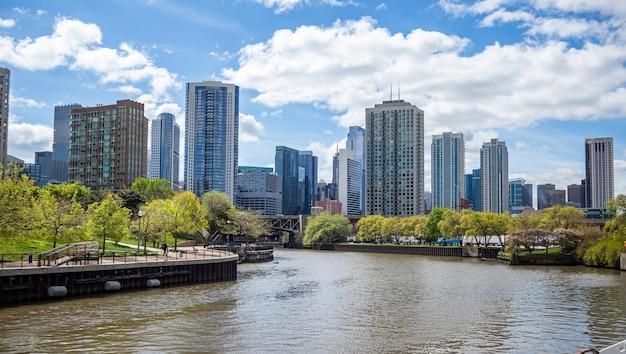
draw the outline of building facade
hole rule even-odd
[[[584,205],[583,201],[584,199],[584,190],[582,184],[571,184],[567,186],[567,204],[581,209]]]
[[[44,186],[52,180],[53,174],[53,152],[49,151],[41,151],[39,152],[35,152],[35,164],[39,165],[39,177],[38,182],[39,186]]]
[[[424,213],[424,112],[413,105],[402,100],[383,101],[385,102],[366,109],[366,214],[393,215],[406,216]]]
[[[607,202],[614,198],[614,157],[613,138],[608,137],[602,138],[591,138],[585,140],[586,181],[585,186],[585,206],[588,208],[607,208]]]
[[[322,199],[324,200],[317,201],[315,204],[316,207],[320,207],[323,208],[324,212],[334,215],[342,214],[342,203],[338,200],[326,199]]]
[[[58,105],[54,107],[54,124],[52,160],[53,159],[52,175],[51,179],[56,182],[64,182],[68,180],[68,169],[70,146],[70,134],[71,114],[73,109],[83,108],[78,104],[70,104],[66,105]]]
[[[360,163],[361,167],[361,173],[360,202],[360,215],[363,215],[365,212],[365,165],[365,158],[366,154],[365,145],[365,129],[361,127],[357,126],[351,126],[350,125],[346,143],[346,148],[352,152],[356,160]]]
[[[175,115],[168,113],[161,113],[151,123],[151,144],[150,157],[149,178],[154,179],[163,179],[169,182],[173,190],[180,190],[179,175],[180,129],[175,120]]]
[[[7,147],[8,135],[9,113],[10,74],[10,70],[6,68],[0,67],[0,165],[3,169],[3,176],[7,166]]]
[[[314,206],[314,204],[317,199],[317,184],[318,162],[318,158],[312,154],[312,151],[299,151],[299,165],[298,188],[298,194],[301,213],[306,215],[310,214],[310,208]]]
[[[275,156],[275,170],[277,175],[281,176],[282,182],[282,215],[299,215],[301,211],[300,209],[298,193],[299,175],[299,151],[285,146],[277,146]]]
[[[130,100],[120,100],[111,105],[79,108],[72,110],[70,133],[69,181],[78,181],[93,189],[100,190],[123,190],[128,188],[136,178],[147,176],[147,158],[148,120],[144,115],[144,104]]]
[[[537,184],[537,200],[538,210],[540,210],[551,207],[557,205],[566,205],[566,194],[565,190],[558,190],[554,184]]]
[[[251,210],[263,215],[277,215],[282,213],[282,181],[280,176],[273,173],[272,168],[245,166],[241,166],[237,178],[236,205],[239,210]]]
[[[338,199],[342,205],[342,215],[360,215],[361,211],[360,207],[361,203],[361,197],[360,193],[361,187],[361,164],[356,158],[352,150],[346,149],[340,149],[337,155],[338,167]]]
[[[500,141],[497,139],[491,139],[491,141],[484,143],[480,151],[481,165],[481,211],[485,211],[497,213],[503,213],[508,211],[509,200],[508,191],[509,193],[508,180],[508,150],[504,141]]]
[[[473,169],[471,174],[465,174],[465,197],[470,203],[470,209],[477,211],[481,211],[482,206],[481,203],[481,190],[480,173],[480,169]]]
[[[448,132],[440,135],[433,135],[431,147],[431,181],[432,203],[433,208],[441,207],[459,211],[461,208],[461,201],[465,192],[464,186],[465,156],[465,148],[462,134]]]
[[[238,159],[239,100],[239,87],[235,85],[216,81],[207,81],[186,84],[185,151],[184,172],[185,184],[185,189],[201,196],[206,192],[215,190],[227,194],[231,202],[235,202],[234,198],[237,173]]]

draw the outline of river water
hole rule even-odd
[[[602,347],[626,338],[626,272],[575,267],[516,267],[470,259],[302,250],[275,250],[275,263],[245,264],[239,266],[239,279],[233,282],[131,292],[92,298],[83,298],[0,309],[0,351],[29,352],[89,351],[104,352],[160,351],[173,352],[375,352],[550,353],[571,352],[583,346]]]

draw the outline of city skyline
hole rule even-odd
[[[510,159],[510,178],[522,177],[532,184],[555,183],[561,190],[585,177],[584,152],[579,143],[588,137],[615,136],[615,194],[626,192],[626,142],[612,133],[626,130],[623,111],[609,104],[618,98],[625,81],[621,55],[614,61],[599,55],[606,70],[593,74],[603,86],[590,88],[590,93],[579,100],[588,104],[568,107],[563,98],[554,98],[563,107],[547,106],[523,107],[506,100],[526,89],[501,78],[496,82],[490,73],[485,80],[505,92],[499,105],[482,112],[468,104],[466,113],[458,110],[468,99],[456,92],[461,88],[474,86],[478,80],[469,74],[462,83],[447,75],[438,82],[446,88],[438,89],[433,85],[417,86],[399,78],[428,74],[421,71],[409,75],[398,67],[390,69],[372,64],[390,59],[390,54],[374,53],[366,62],[370,69],[380,71],[384,78],[365,82],[358,73],[334,73],[342,91],[328,90],[326,94],[311,90],[316,86],[323,92],[330,68],[321,67],[321,80],[313,85],[281,85],[288,80],[301,84],[303,77],[290,72],[271,81],[269,76],[260,75],[255,82],[250,76],[250,69],[265,57],[269,63],[290,59],[283,43],[270,42],[279,29],[287,29],[288,39],[306,43],[305,28],[321,35],[336,34],[341,45],[358,38],[366,47],[374,34],[380,34],[381,40],[392,41],[392,34],[401,34],[395,59],[401,64],[413,55],[410,43],[424,49],[423,62],[436,73],[456,71],[459,59],[466,59],[470,69],[497,62],[504,49],[511,49],[523,64],[533,55],[552,55],[565,63],[571,60],[570,48],[580,49],[583,60],[590,51],[584,44],[596,43],[599,51],[609,51],[610,36],[595,32],[591,35],[572,34],[547,38],[528,29],[522,20],[512,23],[494,18],[498,10],[517,10],[503,5],[480,13],[472,11],[471,2],[458,3],[456,8],[447,0],[428,5],[412,4],[403,11],[390,3],[385,10],[375,10],[379,2],[359,1],[360,6],[337,7],[321,4],[305,4],[281,10],[250,2],[203,4],[194,9],[201,16],[223,16],[233,27],[196,18],[186,22],[184,6],[176,7],[166,1],[129,4],[117,10],[122,18],[141,11],[152,17],[185,25],[189,38],[182,38],[179,31],[162,36],[160,31],[129,28],[130,24],[114,27],[98,14],[98,5],[85,10],[69,8],[60,2],[31,2],[28,9],[22,3],[7,1],[0,8],[3,18],[14,19],[15,25],[0,29],[3,36],[16,42],[27,38],[66,38],[64,29],[83,29],[86,37],[70,51],[24,59],[18,49],[7,42],[3,48],[17,56],[0,56],[0,64],[11,69],[12,96],[9,154],[34,162],[34,151],[51,151],[53,105],[77,102],[87,106],[128,98],[146,103],[147,118],[154,119],[157,112],[173,112],[182,128],[185,82],[217,78],[242,86],[240,163],[271,167],[274,146],[285,145],[301,150],[312,150],[319,158],[319,179],[330,180],[333,154],[337,145],[344,146],[347,125],[364,125],[363,109],[389,97],[389,84],[401,87],[401,96],[425,111],[426,146],[430,145],[430,136],[449,130],[465,133],[467,149],[466,173],[479,166],[478,155],[481,143],[495,137],[507,142]],[[198,39],[192,30],[207,27],[207,32],[238,40],[216,40],[200,47],[202,53],[183,45]],[[95,54],[107,52],[114,63],[124,63],[117,72],[89,63]],[[611,17],[600,10],[592,8],[560,16],[584,20],[599,14]],[[452,62],[437,60],[429,38],[451,46],[435,49],[451,54]],[[267,45],[277,50],[278,57],[269,57],[265,51],[245,53],[253,50],[252,44]],[[583,73],[554,71],[582,82],[595,82]],[[345,84],[351,77],[367,95],[346,96],[355,89]],[[410,11],[421,15],[402,25],[393,20]],[[548,19],[547,9],[525,8],[537,19]],[[514,106],[516,112],[504,127],[494,119],[510,112]],[[425,187],[430,190],[430,160],[426,152]],[[142,79],[130,79],[129,75],[142,69],[149,75]],[[555,37],[565,48],[554,47],[547,41]],[[473,128],[478,112],[485,113],[477,128]],[[259,17],[259,21],[244,21],[251,12]],[[529,38],[537,40],[537,45],[523,42]],[[166,6],[174,6],[178,11],[165,11]],[[424,76],[422,82],[430,82],[433,76]],[[336,63],[342,60],[341,52],[337,52]],[[499,95],[489,90],[486,97]],[[293,95],[284,95],[287,86]],[[590,104],[606,96],[598,105]],[[551,139],[558,134],[559,144]],[[565,86],[562,92],[574,92]],[[175,47],[174,38],[182,44]]]

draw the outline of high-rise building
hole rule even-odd
[[[480,151],[481,165],[481,197],[482,211],[487,211],[497,213],[503,213],[508,211],[509,198],[508,195],[509,190],[508,183],[508,151],[505,142],[497,139],[491,139],[491,141],[484,143]]]
[[[52,179],[53,171],[53,152],[49,151],[42,151],[40,152],[35,152],[35,164],[39,165],[40,170],[39,175],[38,183],[40,186],[44,186]]]
[[[470,203],[470,208],[475,211],[481,211],[481,192],[480,173],[480,169],[473,169],[471,174],[465,174],[465,197]]]
[[[10,70],[7,68],[0,67],[0,165],[3,169],[2,177],[7,164],[7,144],[8,134],[9,112],[9,103],[10,81]]]
[[[554,184],[537,184],[537,206],[538,210],[541,210],[550,207],[550,201],[551,197],[549,195],[554,192],[556,188]]]
[[[275,168],[276,172],[282,179],[282,215],[297,215],[301,213],[299,202],[298,192],[299,172],[299,151],[285,146],[276,146],[275,163]]]
[[[360,214],[365,214],[365,155],[366,157],[365,148],[365,129],[361,127],[357,126],[350,126],[346,143],[346,148],[353,152],[355,158],[361,165],[361,171],[360,206]]]
[[[585,204],[587,208],[607,208],[607,202],[614,198],[614,157],[613,138],[608,137],[602,138],[593,138],[585,139],[586,176],[585,195],[586,199]]]
[[[424,213],[424,112],[413,105],[402,100],[383,101],[385,102],[366,109],[366,214],[394,215],[405,216]]]
[[[342,212],[342,203],[338,200],[326,199],[322,199],[324,200],[317,201],[315,204],[316,207],[321,207],[324,211],[325,212],[334,215],[341,214]]]
[[[532,209],[532,184],[527,184],[523,178],[517,178],[509,180],[509,210],[514,213],[518,213],[528,209]]]
[[[431,149],[431,180],[432,206],[457,210],[461,209],[461,200],[464,195],[465,148],[464,145],[463,134],[447,132],[440,135],[433,135]]]
[[[186,83],[185,153],[184,171],[185,181],[185,189],[201,196],[206,192],[215,190],[227,194],[233,203],[238,162],[239,89],[236,85],[213,81]]]
[[[338,165],[338,199],[342,205],[342,214],[347,215],[360,215],[361,211],[360,206],[361,196],[360,198],[361,180],[361,165],[352,151],[348,149],[340,149],[337,155]]]
[[[180,129],[175,120],[175,115],[168,113],[161,113],[151,123],[151,142],[149,175],[148,177],[152,179],[163,179],[169,182],[173,190],[178,190],[180,186],[179,181],[179,160],[180,138]]]
[[[338,199],[337,184],[331,183],[327,183],[323,180],[321,180],[317,185],[317,194],[318,200],[322,200],[327,199],[336,200]]]
[[[121,190],[129,188],[136,178],[147,176],[147,156],[148,120],[144,115],[144,104],[130,100],[118,100],[116,104],[111,105],[79,108],[72,110],[70,130],[69,181],[78,181],[93,189],[100,190]]]
[[[586,202],[587,202],[586,195],[586,180],[582,178],[581,183],[582,188],[581,195],[581,208],[585,208],[587,207]]]
[[[567,186],[567,204],[579,208],[581,208],[583,204],[582,202],[584,198],[584,192],[582,184],[571,184]]]
[[[51,180],[57,182],[64,182],[68,180],[68,167],[70,147],[70,138],[71,110],[83,107],[79,104],[68,104],[66,105],[58,105],[54,107],[54,122],[53,145],[52,157],[53,163]]]
[[[316,199],[317,187],[318,157],[313,155],[311,151],[300,151],[299,154],[299,182],[298,180],[299,200],[301,214],[310,214],[310,208],[313,206]]]
[[[557,190],[554,184],[543,184],[541,185],[537,185],[537,192],[538,210],[540,210],[551,207],[557,205],[566,205],[566,195],[565,190]]]
[[[46,184],[41,182],[41,169],[39,164],[33,163],[25,163],[21,170],[21,172],[27,175],[32,181],[36,182],[37,186],[43,187]]]
[[[282,213],[282,181],[280,176],[273,173],[271,168],[244,166],[240,166],[237,178],[236,205],[238,209],[255,211],[262,215],[276,215]]]

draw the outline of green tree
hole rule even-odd
[[[7,172],[4,179],[0,179],[0,237],[18,237],[22,236],[27,232],[33,229],[34,223],[37,221],[32,212],[32,208],[35,201],[35,196],[38,188],[33,186],[31,181],[25,176],[15,173],[9,173]]]
[[[401,218],[399,222],[400,224],[400,228],[399,232],[400,236],[409,237],[417,235],[416,230],[417,226],[424,222],[424,217],[417,215],[412,216]]]
[[[364,217],[359,220],[358,224],[358,228],[357,239],[362,242],[370,242],[374,241],[379,238],[384,234],[382,229],[384,224],[385,218],[379,215],[370,215]]]
[[[400,218],[392,217],[386,217],[382,223],[381,236],[385,238],[389,241],[392,237],[396,237],[396,238],[400,235],[401,231]]]
[[[131,190],[139,194],[147,201],[158,199],[167,199],[172,197],[173,193],[171,185],[167,180],[161,179],[150,179],[141,177],[136,179],[131,186]]]
[[[626,196],[620,195],[614,199],[608,202],[607,208],[614,217],[606,223],[605,228],[607,235],[602,237],[592,246],[586,250],[583,258],[586,265],[599,266],[614,268],[618,268],[620,255],[624,249],[624,242],[626,242]]]
[[[568,206],[555,205],[555,206],[550,207],[543,210],[542,224],[542,228],[552,231],[558,229],[569,229],[573,228],[578,220],[584,217],[584,213],[574,207]]]
[[[86,199],[87,199],[91,192],[89,188],[83,185],[79,182],[71,182],[73,183],[55,184],[48,184],[44,189],[50,193],[54,198],[58,200],[62,199],[74,202],[82,203]]]
[[[191,192],[182,192],[175,195],[170,201],[167,210],[168,230],[175,239],[174,249],[177,250],[177,239],[185,235],[192,235],[197,236],[202,229],[206,227],[207,223],[204,214],[204,210],[196,195]]]
[[[123,191],[118,193],[117,196],[120,199],[122,206],[130,210],[131,210],[133,218],[137,217],[140,209],[143,204],[147,202],[147,198],[141,194],[135,191]]]
[[[258,214],[251,211],[237,211],[236,214],[235,224],[238,235],[251,237],[256,239],[262,235],[265,235],[269,233],[269,229],[267,224]]]
[[[85,211],[80,204],[76,201],[77,197],[70,195],[65,195],[68,199],[62,197],[56,198],[49,190],[44,190],[39,195],[33,209],[33,211],[37,219],[36,226],[41,232],[52,240],[54,249],[57,245],[57,241],[62,238],[74,241],[82,239],[84,235],[80,229],[81,224],[83,223],[86,215]]]
[[[233,234],[235,225],[234,225],[237,213],[235,208],[230,201],[228,195],[215,191],[204,193],[202,200],[202,204],[204,208],[204,213],[207,224],[209,235],[213,235],[217,233],[222,234]]]
[[[350,235],[352,235],[352,226],[347,217],[340,215],[332,215],[324,213],[317,216],[309,217],[305,232],[305,236],[303,241],[305,244],[322,243],[334,243],[345,242]]]
[[[426,241],[433,242],[443,235],[442,234],[438,227],[439,222],[441,221],[445,212],[450,209],[442,208],[434,208],[428,216],[424,224],[422,231],[426,240]]]
[[[504,247],[502,236],[506,234],[508,230],[510,222],[510,216],[507,214],[499,214],[488,212],[476,212],[472,213],[469,213],[463,216],[462,221],[467,234],[475,237],[477,245],[480,245],[479,237],[483,237],[486,246],[488,242],[488,237],[493,236],[497,236],[499,240],[500,245]]]
[[[105,199],[98,203],[91,204],[88,209],[88,218],[85,225],[87,237],[94,240],[102,239],[104,252],[106,248],[106,240],[109,239],[119,242],[123,238],[130,236],[130,210],[124,208],[118,200],[109,194]]]
[[[172,201],[168,199],[156,199],[149,202],[142,208],[143,216],[137,220],[137,229],[139,232],[138,237],[142,240],[144,247],[144,254],[146,251],[146,246],[148,241],[152,241],[153,245],[157,243],[166,242],[168,235],[171,235],[170,221],[171,217]]]
[[[443,236],[448,237],[461,237],[465,235],[466,229],[464,224],[462,221],[465,214],[471,213],[471,211],[464,210],[460,212],[448,209],[443,213],[441,220],[437,225],[438,228]]]

